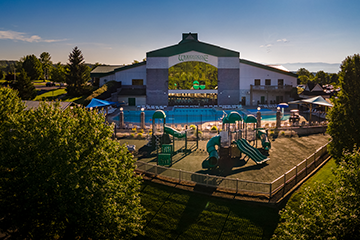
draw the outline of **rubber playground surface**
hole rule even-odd
[[[319,148],[329,142],[330,137],[326,134],[314,134],[312,135],[299,137],[281,136],[274,139],[270,139],[271,143],[271,148],[268,153],[269,161],[258,165],[253,161],[243,154],[240,158],[231,158],[221,159],[218,168],[214,170],[202,169],[202,163],[209,155],[206,150],[206,145],[209,140],[200,140],[198,143],[198,148],[196,148],[196,141],[187,141],[187,148],[193,150],[186,152],[177,151],[184,148],[185,141],[180,139],[175,139],[175,154],[172,159],[172,164],[171,168],[179,169],[191,172],[215,175],[226,177],[259,182],[272,182],[312,154]],[[120,139],[120,144],[136,145],[136,151],[133,156],[138,160],[152,164],[157,164],[157,159],[156,151],[144,154],[141,150],[146,148],[147,140],[129,139]],[[259,139],[257,147],[261,151],[261,143]],[[254,142],[252,144],[256,146]]]

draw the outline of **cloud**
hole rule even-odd
[[[261,45],[260,48],[266,47],[267,48],[273,47],[272,46],[272,44],[269,44],[265,45]]]
[[[9,31],[0,31],[0,39],[8,39],[16,41],[21,41],[33,43],[44,42],[50,43],[54,42],[65,41],[66,39],[59,40],[49,39],[42,39],[40,36],[36,35],[29,36],[25,33],[12,31],[11,30]]]
[[[284,42],[284,43],[288,42],[288,40],[284,38],[285,39],[278,39],[277,42]]]

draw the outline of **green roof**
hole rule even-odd
[[[293,77],[298,77],[298,75],[291,72],[284,71],[277,68],[272,67],[265,65],[253,62],[248,60],[242,59],[240,59],[240,63],[246,64],[249,65],[260,68],[271,71],[276,72],[278,73],[287,75]]]
[[[160,110],[156,110],[153,115],[152,118],[155,119],[160,119],[158,118],[162,119],[165,119],[166,117],[166,115],[164,111]]]
[[[148,52],[146,57],[168,57],[187,52],[191,51],[195,51],[215,56],[220,57],[235,57],[239,58],[239,52],[234,51],[222,48],[221,47],[202,42],[198,41],[196,33],[190,33],[188,34],[183,34],[183,39],[178,44],[167,47],[160,49]]]
[[[91,72],[91,77],[98,77],[98,78],[114,74],[114,73],[137,67],[144,65],[146,65],[146,61],[142,61],[144,62],[136,63],[131,65],[115,66],[98,66],[94,69]]]
[[[247,114],[244,118],[244,122],[247,123],[257,123],[257,119],[254,115],[250,114],[248,116]]]
[[[237,112],[234,111],[230,113],[230,114],[223,118],[223,123],[236,123],[238,121],[242,121],[241,115]]]

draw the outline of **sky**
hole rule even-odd
[[[17,60],[27,55],[33,54],[39,57],[42,52],[49,52],[54,63],[60,62],[67,63],[70,52],[76,45],[81,50],[87,63],[98,63],[114,65],[129,64],[136,60],[140,61],[146,58],[146,52],[177,44],[181,41],[182,33],[197,33],[200,41],[240,52],[240,58],[264,64],[281,64],[293,71],[300,66],[294,63],[328,63],[335,67],[333,72],[337,72],[340,64],[348,56],[360,53],[360,0],[236,0],[232,1],[198,0],[167,1],[163,0],[112,1],[76,0],[51,1],[33,0],[0,0],[0,60]],[[323,69],[309,69],[312,65],[305,65],[309,71],[318,71]]]

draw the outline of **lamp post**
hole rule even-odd
[[[278,105],[276,115],[276,128],[280,128],[281,124],[281,115],[280,108]]]
[[[121,106],[120,108],[119,123],[119,128],[122,129],[124,128],[124,116],[123,109]]]
[[[261,126],[261,110],[260,112],[261,108],[259,106],[257,109],[257,128],[260,128]]]
[[[140,125],[141,129],[145,129],[145,117],[144,108],[141,108],[140,121]]]

